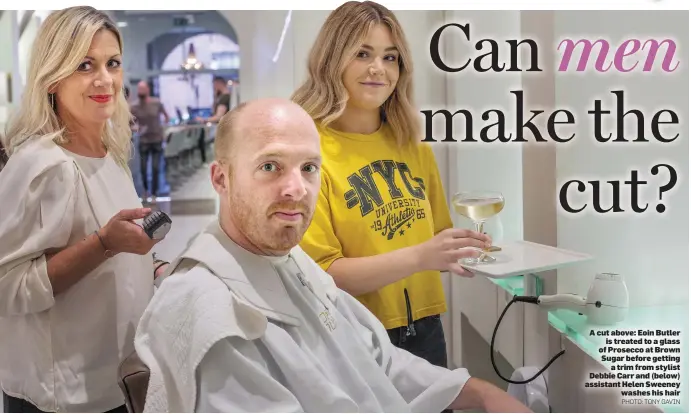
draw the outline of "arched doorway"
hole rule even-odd
[[[239,45],[237,33],[228,20],[219,11],[148,11],[130,10],[128,11],[110,11],[122,32],[125,45],[124,58],[126,83],[131,90],[136,90],[136,84],[143,80],[149,83],[153,96],[170,95],[167,91],[162,91],[159,83],[161,76],[165,76],[167,84],[172,84],[170,74],[183,78],[186,74],[181,65],[185,61],[190,41],[194,44],[198,60],[204,65],[202,69],[194,72],[196,77],[203,79],[209,76],[220,75],[237,83],[239,79],[239,62],[232,68],[232,59],[239,59]],[[169,113],[174,118],[176,112],[173,108]]]
[[[206,33],[191,36],[183,40],[170,51],[163,61],[161,67],[161,74],[158,78],[158,86],[161,100],[171,116],[182,117],[183,122],[190,117],[190,109],[207,109],[212,107],[214,100],[212,82],[214,77],[219,76],[224,78],[228,82],[232,97],[233,87],[239,80],[239,70],[240,64],[239,47],[236,42],[224,35],[217,33]],[[201,68],[180,72],[181,64],[189,58],[192,51],[196,60],[202,64]]]
[[[190,136],[195,134],[194,128],[201,128],[197,125],[182,125],[190,120],[189,108],[211,108],[213,103],[212,78],[217,75],[238,81],[239,63],[233,61],[233,56],[238,57],[239,48],[235,29],[219,11],[160,11],[117,10],[110,12],[122,34],[124,43],[124,70],[126,78],[125,84],[129,87],[133,102],[137,99],[135,92],[140,81],[144,81],[149,84],[152,95],[160,99],[173,125],[165,131],[168,140],[178,128],[190,129]],[[142,195],[143,174],[148,181],[159,179],[158,196],[164,199],[185,183],[192,171],[178,171],[170,166],[179,164],[174,143],[166,142],[159,177],[154,178],[150,168],[146,168],[146,173],[140,174],[140,156],[136,152],[131,164],[138,191]],[[183,66],[193,43],[195,55],[202,64],[197,70],[188,71]],[[183,147],[188,154],[190,149],[187,143]]]

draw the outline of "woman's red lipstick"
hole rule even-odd
[[[95,101],[99,103],[106,103],[110,101],[112,97],[112,95],[91,95],[90,98]]]

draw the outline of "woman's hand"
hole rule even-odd
[[[488,235],[465,229],[450,228],[439,233],[434,237],[426,242],[416,246],[418,261],[418,266],[420,271],[429,270],[448,271],[455,274],[463,276],[472,276],[472,273],[464,269],[458,262],[460,259],[479,256],[480,250],[491,246],[491,239]]]
[[[132,253],[142,255],[147,254],[159,240],[154,240],[149,237],[140,225],[134,223],[134,220],[141,219],[145,217],[151,212],[151,208],[141,208],[137,209],[122,210],[110,219],[110,220],[103,228],[99,230],[99,234],[106,248],[116,253]]]

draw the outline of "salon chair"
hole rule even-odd
[[[135,351],[121,362],[118,371],[118,384],[125,397],[126,405],[129,412],[134,413],[142,413],[144,409],[146,396],[150,377],[150,372],[148,368],[141,360]]]

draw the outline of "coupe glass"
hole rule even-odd
[[[473,221],[476,231],[480,233],[484,233],[484,222],[501,212],[505,204],[504,198],[501,192],[485,191],[472,192],[463,192],[455,194],[452,200],[453,207],[456,213]],[[466,258],[461,261],[469,265],[494,262],[496,259],[487,253],[487,249],[483,249],[483,253],[477,258]]]

